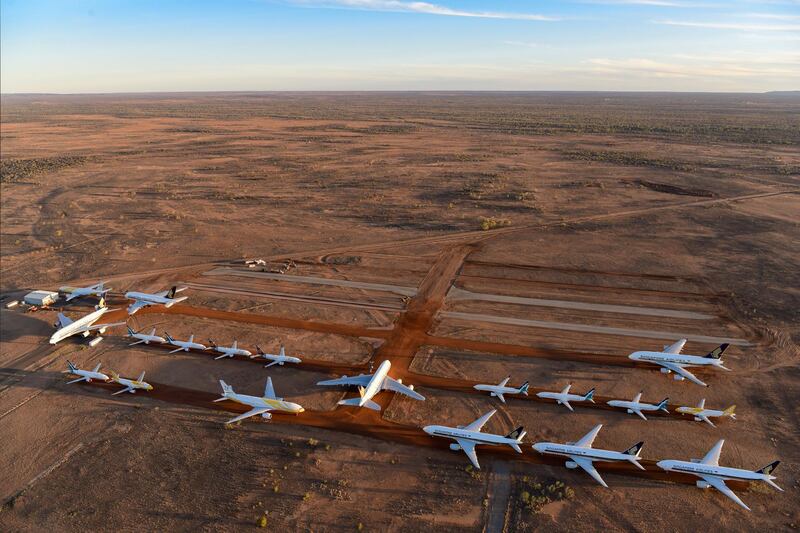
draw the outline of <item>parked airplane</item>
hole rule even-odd
[[[203,351],[209,349],[204,345],[197,343],[193,342],[194,336],[195,335],[191,334],[188,341],[179,341],[174,339],[166,332],[164,333],[168,343],[174,346],[177,346],[178,348],[169,352],[170,354],[175,353],[181,351],[185,351],[187,352],[191,349],[199,350]]]
[[[523,394],[527,396],[529,385],[530,384],[526,381],[518,388],[506,386],[510,379],[510,377],[505,377],[498,385],[482,384],[473,385],[475,389],[481,391],[486,391],[490,392],[490,396],[496,397],[503,403],[505,403],[504,394]]]
[[[726,409],[721,411],[719,410],[709,409],[705,408],[705,399],[701,399],[697,407],[682,406],[677,408],[676,411],[683,414],[688,414],[693,416],[695,421],[703,421],[714,427],[716,426],[709,418],[722,417],[729,417],[735,420],[735,404]]]
[[[233,345],[229,347],[221,346],[217,345],[213,340],[209,339],[209,341],[212,350],[216,351],[222,354],[214,359],[216,360],[228,357],[232,358],[238,355],[242,356],[251,357],[252,353],[245,349],[238,348],[238,341],[234,340]]]
[[[423,396],[413,390],[413,385],[407,386],[402,384],[402,380],[395,380],[387,375],[391,365],[389,361],[385,359],[373,374],[364,374],[350,377],[346,376],[336,379],[318,382],[317,385],[325,386],[346,385],[357,385],[361,397],[341,400],[337,404],[350,406],[365,407],[378,411],[382,410],[380,405],[371,400],[377,393],[383,390],[388,390],[403,394],[417,400],[426,400]]]
[[[99,372],[102,363],[97,364],[94,369],[90,371],[86,370],[82,370],[75,366],[75,364],[68,360],[68,369],[70,374],[81,376],[80,378],[67,382],[71,384],[82,381],[91,382],[94,380],[102,381],[106,382],[110,380],[109,376],[103,373]]]
[[[128,314],[132,315],[142,308],[147,306],[156,305],[163,305],[166,307],[170,307],[175,304],[185,300],[189,297],[175,297],[176,293],[181,292],[188,287],[179,288],[174,285],[171,289],[152,294],[148,293],[134,292],[126,292],[125,297],[135,301],[128,308]]]
[[[131,338],[139,339],[138,340],[128,345],[131,346],[143,343],[148,345],[150,342],[165,343],[168,341],[165,338],[155,335],[156,329],[154,326],[149,334],[139,332],[135,332],[132,328],[128,327],[128,336]]]
[[[105,287],[103,282],[98,283],[98,284],[87,287],[80,288],[72,287],[62,287],[60,291],[67,294],[65,301],[68,302],[80,297],[97,295],[96,296],[104,297],[106,293],[110,291],[110,287]]]
[[[125,388],[114,393],[112,395],[120,394],[126,392],[135,393],[137,389],[149,391],[153,389],[152,385],[143,381],[145,374],[144,370],[136,380],[129,379],[120,377],[117,373],[112,371],[111,376],[112,381],[124,386]]]
[[[526,434],[521,426],[505,436],[480,432],[485,423],[498,411],[492,410],[468,425],[453,427],[438,425],[430,425],[423,428],[424,432],[435,437],[451,438],[457,442],[450,444],[450,449],[456,451],[460,449],[464,451],[476,469],[480,469],[475,448],[477,444],[488,445],[498,445],[507,444],[519,453],[523,453],[519,445]]]
[[[218,402],[226,400],[230,400],[234,402],[252,407],[250,411],[235,417],[224,423],[231,424],[250,417],[258,415],[268,420],[272,418],[270,411],[278,411],[292,413],[296,414],[304,411],[303,407],[296,403],[283,401],[283,399],[276,397],[272,383],[271,377],[268,376],[263,397],[258,397],[235,393],[232,387],[224,382],[223,380],[219,380],[223,393],[221,397],[213,402]]]
[[[633,360],[653,363],[661,366],[661,372],[667,374],[674,372],[674,379],[680,381],[687,379],[701,386],[709,386],[689,371],[685,367],[712,367],[730,371],[730,369],[724,366],[721,357],[730,344],[724,343],[704,356],[679,354],[688,340],[682,339],[671,345],[665,346],[663,352],[647,351],[639,351],[631,353],[628,357]]]
[[[291,356],[287,356],[285,352],[285,348],[282,344],[278,355],[265,353],[258,345],[256,344],[257,354],[250,357],[254,358],[259,356],[271,361],[269,364],[265,365],[265,369],[276,364],[282,366],[286,363],[302,363],[300,358]]]
[[[569,384],[560,391],[562,392],[540,392],[536,394],[538,398],[553,399],[559,404],[566,406],[571,411],[575,411],[571,405],[570,402],[577,402],[588,401],[594,403],[593,396],[594,396],[595,388],[590,389],[585,395],[571,394],[569,392],[572,384]]]
[[[94,311],[74,321],[65,316],[63,313],[58,312],[58,321],[55,326],[59,328],[49,339],[50,344],[55,344],[66,338],[77,334],[81,334],[85,337],[89,336],[92,331],[98,331],[99,334],[104,334],[107,328],[126,324],[126,322],[95,324],[104,314],[111,309],[105,306],[105,302],[102,297]]]
[[[709,452],[700,460],[683,461],[677,460],[661,460],[656,464],[665,471],[676,472],[691,474],[700,478],[695,484],[700,488],[714,487],[746,510],[750,511],[749,507],[725,484],[725,480],[748,481],[763,481],[780,491],[784,490],[772,481],[777,478],[771,474],[779,464],[778,460],[756,471],[719,466],[719,458],[725,440],[719,440]]]
[[[609,450],[595,449],[591,447],[593,443],[603,425],[599,424],[577,442],[563,444],[544,442],[534,444],[533,449],[542,454],[546,454],[564,456],[570,458],[566,463],[566,467],[572,469],[580,467],[604,487],[608,486],[594,467],[593,462],[597,461],[602,462],[627,461],[633,464],[640,469],[645,470],[639,462],[643,442],[640,442],[621,452]]]
[[[657,411],[662,410],[668,413],[667,405],[668,403],[668,398],[665,398],[657,404],[652,404],[640,402],[642,392],[638,392],[635,396],[632,401],[620,400],[611,400],[606,403],[609,405],[615,407],[625,408],[628,414],[636,414],[643,419],[648,420],[642,412],[643,411]]]

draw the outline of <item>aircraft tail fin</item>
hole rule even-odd
[[[594,403],[593,397],[595,392],[595,388],[591,388],[584,396],[584,400],[586,400]]]
[[[518,393],[523,394],[527,396],[528,394],[529,387],[529,383],[530,382],[526,381],[519,387],[518,392]]]
[[[736,405],[731,405],[731,406],[724,410],[723,412],[723,416],[728,416],[733,417],[735,414]]]
[[[177,291],[177,286],[172,286],[169,290],[165,296],[165,297],[169,299],[173,299]]]
[[[363,386],[359,386],[358,389],[359,394],[362,399],[364,395],[366,390]]]
[[[128,329],[129,336],[133,336],[135,333],[135,331],[129,326],[127,326],[127,331]]]
[[[78,369],[75,365],[75,364],[68,360],[67,359],[68,368],[71,373],[76,374],[76,373]]]
[[[771,475],[772,473],[777,467],[780,463],[780,462],[781,461],[777,460],[758,470],[756,470],[756,473],[768,475]]]
[[[165,337],[169,343],[174,344],[174,340],[169,333],[165,331]]]
[[[669,412],[667,408],[669,397],[665,398],[657,405],[658,409],[658,410],[662,410],[666,412]]]
[[[107,306],[105,296],[101,296],[98,303],[96,307],[97,310],[108,307]]]
[[[223,391],[223,394],[233,393],[233,387],[229,385],[222,380],[220,378],[219,382]]]
[[[634,445],[627,449],[622,452],[624,454],[633,456],[638,457],[640,453],[644,443],[642,440]]]
[[[505,438],[514,440],[518,442],[522,440],[526,434],[522,426],[520,426],[505,436]]]
[[[704,356],[706,358],[716,359],[720,359],[723,354],[729,346],[729,343],[724,343],[719,346]]]
[[[115,371],[112,370],[108,372],[110,373],[113,380],[117,380],[120,378],[119,374]]]
[[[348,399],[339,400],[338,405],[343,405],[357,407],[365,407],[377,411],[381,411],[381,406],[372,400],[368,400],[362,404],[362,398],[350,398]]]

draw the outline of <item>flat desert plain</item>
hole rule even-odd
[[[2,96],[2,217],[0,281],[0,531],[170,530],[235,531],[256,528],[296,531],[613,531],[790,530],[800,526],[800,367],[800,95],[787,94],[457,93],[228,93],[75,96],[11,95]],[[91,296],[41,309],[5,306],[32,290],[98,283],[110,285],[108,316],[137,330],[238,346],[275,353],[281,345],[304,362],[264,368],[265,361],[241,356],[218,360],[208,351],[179,352],[158,344],[132,346],[125,327],[110,328],[94,348],[81,336],[49,345],[58,311],[73,319],[89,312],[98,300]],[[753,511],[746,512],[714,489],[700,490],[692,478],[660,471],[656,460],[701,458],[719,439],[725,439],[721,465],[755,470],[777,459],[780,493],[764,484],[729,483]],[[608,490],[557,458],[541,456],[530,448],[535,441],[575,442],[598,423],[604,426],[594,446],[619,452],[642,440],[644,472],[626,464],[598,463]],[[479,471],[463,454],[420,430],[428,424],[463,425],[496,408],[484,431],[504,435],[521,425],[528,431],[521,448],[478,446]],[[654,350],[685,337],[685,353],[702,355],[726,342],[725,371],[695,370],[707,389],[626,357],[635,350]],[[414,386],[425,402],[384,391],[375,397],[381,412],[336,405],[358,391],[317,385],[319,381],[367,372],[390,360],[392,376]],[[242,393],[260,396],[269,375],[279,396],[304,406],[304,413],[224,423],[247,408],[219,398],[221,378]],[[153,391],[114,395],[119,384],[67,383],[66,360],[134,377],[144,370]],[[127,317],[125,291],[164,291],[177,284],[189,299],[169,308],[153,306]],[[630,399],[640,390],[648,403],[669,397],[669,412],[641,418],[605,405],[610,398]],[[704,399],[709,408],[735,407],[736,417],[710,426],[674,411]],[[530,381],[529,396],[508,396],[506,404],[472,388],[477,383],[498,383],[508,375],[513,386]],[[569,383],[577,394],[596,388],[595,403],[575,403],[575,413],[534,393],[560,390]]]

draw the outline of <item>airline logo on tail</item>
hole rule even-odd
[[[595,388],[593,388],[589,390],[584,397],[585,400],[593,402],[593,397],[595,392]]]
[[[642,440],[621,453],[625,454],[630,455],[638,457],[642,448],[645,442],[643,442]]]
[[[780,463],[781,462],[777,460],[772,463],[756,471],[758,473],[766,475],[771,475],[772,473],[777,467]]]
[[[724,343],[707,354],[704,358],[720,359],[723,354],[729,346],[729,343]]]

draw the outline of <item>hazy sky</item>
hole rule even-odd
[[[586,0],[580,1],[434,0],[427,2],[396,0],[276,0],[180,1],[0,0],[0,91],[5,92],[103,92],[249,90],[663,90],[692,91],[759,91],[800,89],[800,0]]]

